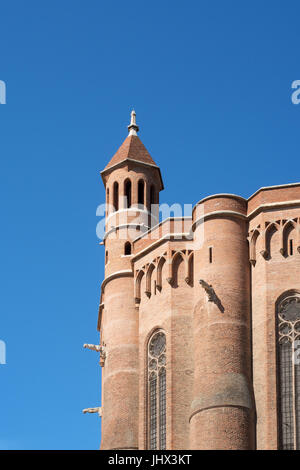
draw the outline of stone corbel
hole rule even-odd
[[[265,248],[264,250],[261,250],[260,253],[262,257],[266,259],[268,256],[268,252]]]

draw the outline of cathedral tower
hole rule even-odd
[[[106,230],[104,239],[105,251],[105,278],[101,287],[100,325],[101,341],[106,358],[102,362],[102,405],[103,411],[101,449],[138,449],[139,394],[139,372],[138,368],[139,320],[134,297],[133,240],[158,222],[158,214],[159,192],[163,187],[160,171],[137,135],[138,129],[135,112],[131,111],[131,124],[128,127],[129,134],[109,163],[101,173],[106,192]]]
[[[197,285],[196,303],[194,311],[194,352],[195,362],[194,385],[194,397],[191,405],[190,430],[190,449],[218,449],[245,450],[254,448],[254,409],[251,370],[251,344],[250,287],[250,270],[247,239],[247,201],[242,197],[226,194],[206,197],[193,208],[193,220],[197,239],[197,231],[202,229],[204,233],[202,246],[194,251],[195,265],[201,278]]]
[[[105,248],[105,277],[102,283],[98,322],[101,345],[84,345],[99,352],[102,369],[102,407],[85,409],[84,412],[98,412],[102,417],[102,436],[101,449],[155,450],[200,449],[300,449],[300,183],[262,188],[248,199],[233,194],[219,194],[206,197],[194,206],[192,216],[174,215],[172,207],[160,223],[158,217],[159,193],[163,188],[160,170],[137,135],[136,115],[133,110],[128,128],[129,135],[101,173],[106,193],[105,235],[102,244]]]

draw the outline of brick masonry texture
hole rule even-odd
[[[107,212],[105,244],[107,255],[104,281],[101,288],[101,305],[98,322],[101,344],[105,345],[106,357],[102,371],[102,436],[101,449],[149,449],[149,417],[147,356],[149,339],[155,330],[163,330],[166,336],[166,449],[277,449],[279,439],[278,428],[278,395],[276,353],[276,305],[279,298],[290,290],[300,291],[300,184],[262,188],[247,200],[241,197],[228,194],[210,196],[195,204],[191,219],[171,219],[153,227],[149,218],[151,202],[159,203],[159,191],[163,188],[160,172],[138,137],[129,135],[102,174],[109,204],[112,200],[114,182],[119,184],[119,210]],[[131,208],[127,209],[122,198],[125,194],[124,184],[129,178],[131,182]],[[142,179],[144,183],[143,207],[138,206],[138,182]],[[213,290],[214,296],[212,300],[198,280],[204,280]],[[131,245],[131,253],[125,256],[124,249],[127,240]],[[183,233],[180,240],[171,234]],[[191,238],[185,237],[189,231]]]

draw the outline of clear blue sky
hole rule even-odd
[[[291,103],[291,83],[300,78],[299,43],[300,5],[295,1],[168,1],[135,2],[87,0],[11,1],[1,3],[0,43],[1,47],[0,79],[7,84],[7,105],[0,105],[1,205],[1,298],[0,337],[7,345],[7,365],[0,365],[0,449],[98,449],[100,441],[100,419],[95,415],[82,415],[82,408],[99,405],[100,396],[100,371],[97,354],[82,348],[84,342],[98,343],[96,327],[101,282],[103,278],[103,251],[96,236],[96,207],[104,201],[104,190],[99,174],[126,136],[131,107],[135,107],[142,140],[161,169],[165,185],[161,202],[194,203],[206,195],[219,192],[229,192],[248,197],[260,187],[299,181],[299,148],[300,107]]]

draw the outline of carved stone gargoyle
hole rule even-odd
[[[216,302],[217,297],[216,296],[215,292],[212,286],[213,285],[210,285],[205,281],[201,279],[199,281],[200,284],[204,289],[208,296],[208,300],[212,302]]]
[[[203,287],[208,296],[208,301],[215,303],[216,305],[223,314],[225,310],[221,302],[212,286],[213,285],[210,285],[205,281],[201,279],[202,280],[199,280],[200,285]]]
[[[92,408],[87,408],[82,410],[82,411],[84,414],[89,413],[97,413],[99,417],[102,417],[102,407],[96,407]]]
[[[101,367],[104,367],[106,356],[106,349],[104,345],[102,347],[101,345],[100,354],[100,359],[99,363]]]
[[[98,345],[88,344],[84,344],[83,347],[97,352],[100,352],[100,359],[99,363],[101,367],[103,367],[105,363],[106,356],[106,352],[105,345]]]
[[[101,351],[101,347],[100,345],[88,344],[85,343],[83,346],[84,348],[92,350],[99,352]]]

